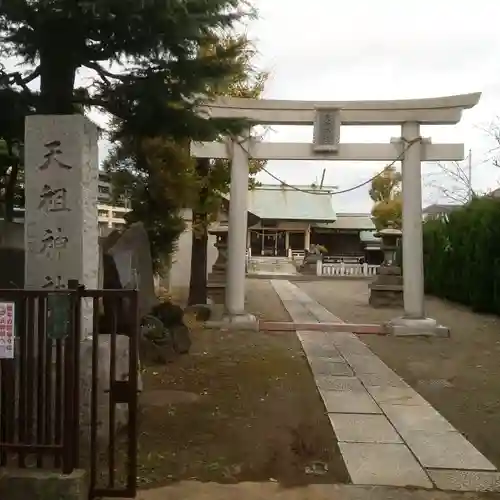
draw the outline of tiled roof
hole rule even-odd
[[[322,229],[341,229],[345,230],[348,229],[364,231],[362,230],[370,231],[376,229],[369,214],[365,214],[337,213],[337,219],[335,222],[327,223],[318,223],[313,226]]]
[[[361,231],[360,234],[360,240],[364,243],[377,243],[381,242],[381,238],[375,236],[376,232],[377,231]]]
[[[285,220],[291,221],[295,220],[305,221],[332,222],[336,220],[336,215],[332,205],[331,196],[327,194],[320,195],[296,190],[289,188],[278,186],[271,186],[270,185],[257,187],[250,191],[248,197],[248,210],[262,219]]]

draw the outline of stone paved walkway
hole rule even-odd
[[[354,334],[298,331],[297,335],[301,341],[318,388],[338,440],[340,449],[353,483],[360,485],[409,486],[466,491],[500,491],[500,474],[493,465],[423,398],[386,365]],[[294,285],[286,280],[272,280],[272,284],[294,322],[343,322]]]

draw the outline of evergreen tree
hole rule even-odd
[[[31,69],[27,74],[2,72],[2,84],[20,87],[29,92],[28,83],[40,78],[40,95],[36,96],[37,112],[48,114],[71,114],[80,110],[79,106],[96,105],[125,120],[141,118],[144,126],[159,118],[179,118],[179,112],[184,111],[193,93],[203,92],[208,80],[219,77],[227,72],[227,47],[219,43],[220,33],[230,29],[247,14],[243,10],[244,4],[242,0],[23,0],[3,0],[0,12],[0,38],[3,56],[16,56]],[[96,77],[89,87],[75,89],[76,76],[81,68],[91,70]],[[144,104],[141,98],[145,92],[157,97],[154,109]],[[217,47],[213,55],[203,55],[199,49],[208,42]],[[112,64],[117,68],[114,72],[109,69]],[[171,102],[177,103],[177,107],[172,109]]]

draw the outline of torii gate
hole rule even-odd
[[[249,125],[314,125],[314,143],[276,143],[256,141],[250,138],[249,129],[237,139],[232,138],[224,142],[192,143],[191,154],[196,158],[231,159],[231,171],[226,302],[227,321],[236,323],[247,322],[252,319],[245,311],[245,263],[247,232],[247,207],[249,168],[249,159],[276,160],[402,161],[403,221],[404,317],[393,321],[402,335],[436,329],[436,321],[425,317],[422,230],[422,210],[421,161],[460,161],[464,159],[464,144],[432,144],[431,140],[420,137],[420,125],[456,125],[461,119],[463,110],[473,108],[480,100],[480,92],[454,96],[409,100],[377,101],[318,102],[233,98],[219,98],[203,106],[201,111],[208,117],[242,119],[248,120]],[[340,143],[340,127],[351,125],[401,125],[401,137],[384,144],[360,143]]]

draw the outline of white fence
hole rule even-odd
[[[305,255],[305,251],[303,250],[296,250],[288,249],[288,258],[298,261],[300,261],[304,260]]]
[[[318,276],[347,276],[370,277],[374,277],[377,273],[378,265],[358,264],[336,263],[329,264],[318,261],[316,270]]]

